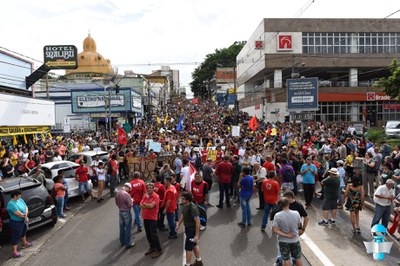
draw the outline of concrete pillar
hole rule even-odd
[[[349,71],[349,83],[350,87],[358,87],[358,69],[356,68],[350,68]]]
[[[282,88],[282,70],[280,69],[275,69],[274,72],[274,88]]]

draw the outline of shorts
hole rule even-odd
[[[12,238],[11,241],[12,245],[17,245],[20,238],[26,236],[27,228],[25,221],[17,221],[10,219],[10,225],[12,234]]]
[[[88,182],[81,182],[80,184],[79,182],[78,188],[79,194],[82,194],[84,192],[83,189],[84,188],[86,192],[90,192],[89,193],[93,191],[91,189]]]
[[[301,251],[301,247],[300,242],[290,243],[283,242],[279,242],[279,249],[281,253],[281,256],[284,262],[291,259],[291,257],[297,259],[301,259],[302,255]]]
[[[293,182],[288,182],[286,183],[282,183],[281,188],[281,190],[292,190],[294,189]]]
[[[190,241],[190,239],[193,239],[195,235],[195,229],[189,228],[185,228],[185,233],[186,237],[185,244],[185,250],[188,251],[193,251],[194,247],[198,244],[195,242]]]
[[[337,209],[337,200],[332,200],[324,199],[322,205],[322,210],[333,210]]]

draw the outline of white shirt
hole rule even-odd
[[[390,191],[387,187],[385,183],[384,185],[379,186],[376,190],[374,194],[374,197],[373,199],[375,203],[380,205],[383,206],[390,206],[392,203],[392,201],[387,199],[377,198],[375,195],[378,195],[387,197],[392,196],[394,197],[395,195],[394,189],[390,189]]]
[[[185,191],[191,191],[191,182],[192,180],[190,174],[190,167],[188,166],[184,166],[181,171],[182,179],[181,185],[187,190]]]
[[[366,151],[369,152],[374,156],[376,155],[375,151],[374,146],[372,146]]]
[[[106,172],[104,168],[100,169],[101,168],[97,168],[96,171],[98,179],[98,180],[103,181],[104,181],[106,176]]]
[[[260,179],[265,179],[267,174],[267,172],[266,168],[262,167],[260,167],[260,168],[257,172],[257,177]]]

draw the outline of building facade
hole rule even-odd
[[[374,126],[381,124],[387,120],[400,120],[400,103],[384,94],[381,88],[373,87],[374,83],[380,78],[390,75],[388,66],[394,58],[400,58],[400,19],[263,19],[237,57],[237,76],[239,108],[268,121],[283,121],[288,120],[290,114],[287,110],[287,79],[318,77],[318,110],[313,112],[317,121],[332,122],[339,121],[364,122]]]

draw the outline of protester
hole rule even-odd
[[[102,194],[104,190],[106,177],[106,171],[104,168],[104,164],[103,162],[99,162],[97,165],[97,167],[95,169],[97,177],[98,183],[98,191],[97,202],[100,203],[105,199],[102,198]]]
[[[177,236],[175,219],[175,210],[177,209],[176,198],[178,197],[176,189],[171,183],[172,181],[171,177],[169,177],[164,180],[166,188],[166,190],[162,207],[164,209],[162,214],[166,215],[170,231],[169,234],[168,238],[171,239],[175,239],[179,236]]]
[[[146,185],[142,179],[140,179],[140,175],[141,176],[139,172],[134,172],[133,175],[133,179],[130,181],[131,187],[130,193],[132,198],[132,206],[134,213],[135,219],[135,223],[137,227],[138,232],[142,232],[142,224],[140,214],[140,203],[143,197],[143,196],[146,192]]]
[[[131,237],[132,219],[131,209],[133,204],[130,192],[133,186],[129,183],[125,183],[123,187],[116,193],[115,197],[115,201],[117,206],[119,210],[119,225],[120,231],[119,238],[121,246],[125,246],[126,249],[132,248],[136,244],[131,241]]]
[[[324,190],[324,197],[322,205],[323,215],[323,219],[317,224],[322,225],[326,225],[331,224],[333,225],[337,222],[335,221],[337,209],[338,194],[338,190],[340,186],[339,174],[337,168],[331,168],[329,171],[329,177],[323,180],[321,184]],[[329,211],[331,214],[331,218],[328,219],[329,215]]]
[[[279,184],[278,182],[274,180],[275,176],[275,172],[270,172],[268,173],[268,177],[267,179],[263,181],[261,188],[262,192],[264,196],[265,205],[263,218],[261,227],[261,231],[265,231],[266,226],[268,222],[269,213],[276,207],[279,198],[280,188]]]
[[[258,191],[259,205],[258,210],[264,210],[264,199],[263,194],[261,189],[263,181],[266,179],[267,171],[264,167],[260,165],[260,161],[259,163],[258,161],[253,164],[253,177],[256,183],[257,191]]]
[[[82,160],[80,161],[80,165],[76,170],[75,175],[78,182],[79,182],[78,187],[78,191],[81,196],[82,202],[82,203],[85,202],[84,191],[85,191],[90,194],[91,199],[95,199],[95,198],[92,193],[92,190],[89,184],[88,179],[88,170],[86,166],[84,165],[84,161]]]
[[[66,216],[63,211],[64,209],[64,205],[65,191],[67,190],[62,183],[63,183],[64,176],[56,176],[54,180],[55,183],[54,188],[54,189],[56,193],[55,197],[57,212],[58,217],[62,218],[66,218]]]
[[[193,202],[197,204],[205,210],[205,213],[207,210],[207,200],[209,192],[208,188],[208,184],[203,180],[201,175],[199,174],[201,173],[195,173],[195,178],[192,182],[191,186],[193,198]],[[201,225],[200,230],[201,231],[207,230],[206,229],[206,225]]]
[[[252,176],[250,175],[252,170],[248,167],[244,167],[242,171],[243,171],[243,175],[240,179],[239,181],[240,195],[240,200],[242,211],[242,221],[238,223],[239,226],[243,228],[243,227],[252,225],[252,219],[250,205],[250,200],[252,195],[253,189],[253,184],[254,180]]]
[[[163,178],[161,174],[159,174],[156,176],[156,180],[154,184],[154,191],[159,197],[159,208],[157,222],[157,226],[158,230],[163,231],[168,231],[164,224],[164,220],[165,216],[163,212],[163,207],[162,207],[166,190],[165,186],[161,183],[161,182]]]
[[[231,181],[231,179],[233,172],[233,167],[231,163],[229,161],[229,157],[225,155],[222,162],[218,164],[217,168],[215,173],[218,179],[219,187],[219,204],[216,206],[219,208],[223,208],[224,196],[225,194],[225,201],[226,205],[229,209],[230,205],[231,207],[230,202],[229,185]]]
[[[394,182],[392,179],[388,179],[384,185],[380,185],[376,190],[374,194],[375,209],[374,214],[371,225],[371,229],[376,223],[377,225],[381,219],[381,224],[386,228],[387,228],[390,216],[390,213],[392,202],[395,198],[394,189]]]
[[[315,188],[314,189],[315,183],[315,174],[317,173],[317,169],[315,165],[311,164],[312,160],[309,156],[306,161],[306,164],[303,164],[300,171],[301,176],[302,174],[303,180],[304,197],[306,204],[306,209],[310,209],[314,194]]]
[[[181,196],[182,209],[182,213],[176,226],[176,231],[178,231],[181,224],[183,223],[185,227],[185,235],[186,235],[184,248],[186,252],[186,259],[185,266],[203,266],[202,260],[200,256],[200,250],[198,244],[200,227],[199,212],[196,206],[192,202],[193,198],[191,193],[184,191]],[[191,264],[192,252],[194,252],[196,258],[195,263]]]
[[[149,182],[146,186],[146,193],[143,197],[140,203],[140,208],[143,209],[142,214],[146,235],[148,241],[150,246],[149,250],[145,252],[145,255],[149,255],[153,258],[159,257],[162,253],[162,250],[158,235],[157,226],[158,213],[159,205],[159,197],[157,193],[154,193],[154,184]]]
[[[346,190],[344,194],[343,201],[347,206],[350,212],[350,218],[352,226],[352,232],[359,234],[361,233],[359,222],[359,213],[364,207],[364,190],[362,185],[360,175],[353,175],[351,179],[351,183],[347,184]]]

